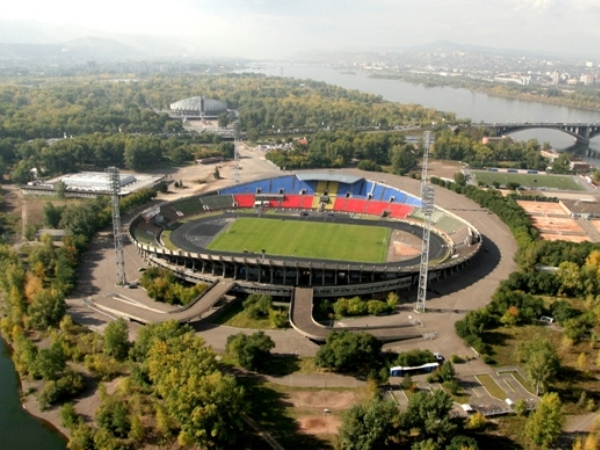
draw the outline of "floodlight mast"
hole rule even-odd
[[[111,197],[112,214],[113,232],[115,248],[117,284],[125,286],[127,284],[125,272],[123,245],[123,238],[120,214],[119,203],[120,178],[118,168],[114,167],[110,167],[105,170],[108,174]]]
[[[414,310],[419,313],[427,311],[425,306],[427,290],[429,257],[429,246],[432,216],[434,207],[434,187],[428,184],[428,161],[430,146],[430,132],[426,130],[424,140],[424,147],[421,180],[421,199],[422,205],[421,209],[425,218],[425,222],[423,228],[421,256],[419,279],[417,302]]]
[[[239,121],[237,121],[233,124],[234,138],[234,184],[236,185],[240,183],[240,176],[239,169],[240,171],[239,160],[239,150],[241,142],[240,137],[240,132]]]

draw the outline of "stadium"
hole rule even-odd
[[[178,116],[188,117],[215,118],[221,114],[227,112],[227,105],[223,102],[216,100],[197,96],[183,99],[173,103],[169,106],[171,113]]]
[[[418,282],[424,217],[420,199],[397,188],[353,175],[322,173],[300,173],[244,183],[160,205],[135,217],[130,224],[129,232],[133,242],[149,264],[171,268],[182,278],[190,282],[224,280],[231,281],[233,290],[249,293],[259,292],[282,297],[293,297],[298,289],[310,290],[311,297],[335,297],[372,294],[410,288]],[[429,257],[429,281],[452,276],[465,266],[481,247],[480,233],[474,226],[452,213],[437,207],[433,213]]]

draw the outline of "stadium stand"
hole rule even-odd
[[[238,207],[241,208],[251,208],[254,206],[255,198],[254,194],[236,194],[238,195],[234,195],[234,200]]]
[[[286,176],[280,177],[273,179],[270,188],[273,193],[294,194],[298,193],[298,183],[299,181],[295,175]]]
[[[413,197],[409,195],[406,200],[405,203],[416,207],[421,207],[422,205],[421,201],[419,198]]]
[[[454,243],[456,247],[462,247],[460,246],[470,245],[471,235],[469,228],[467,226],[463,226],[462,228],[458,230],[454,233],[449,235],[449,236]]]
[[[317,182],[317,185],[315,191],[315,196],[319,196],[324,194],[324,193],[327,189],[327,184],[328,182],[324,180],[321,180]]]
[[[367,201],[363,199],[345,198],[337,197],[334,206],[333,210],[359,213],[363,214],[367,206]]]
[[[312,208],[313,197],[306,195],[285,195],[283,202],[281,202],[280,207],[284,208],[301,209],[308,209]]]
[[[232,208],[234,203],[233,195],[221,195],[219,196],[214,196],[202,197],[201,199],[205,210],[216,210]]]
[[[420,220],[425,220],[425,216],[422,212],[422,208],[414,208],[410,216]],[[436,210],[435,209],[432,215],[432,223],[435,223],[434,224],[438,221],[444,216],[444,212]]]
[[[170,223],[178,220],[182,215],[182,213],[178,214],[178,211],[174,209],[171,205],[161,205],[160,210],[160,214],[167,223]],[[196,203],[198,203],[198,207],[195,209],[199,209],[199,202]]]
[[[403,219],[409,216],[413,209],[412,207],[407,205],[401,204],[392,203],[388,203],[388,207],[387,209],[391,211],[391,217],[396,218]]]
[[[338,195],[339,182],[329,181],[327,183],[326,189],[330,197],[334,197]]]
[[[447,232],[445,233],[451,234],[456,232],[461,228],[465,227],[464,223],[454,218],[444,214],[442,217],[435,221],[435,226],[441,230]]]
[[[180,212],[185,216],[198,213],[202,211],[202,204],[201,200],[197,197],[191,197],[181,201],[170,204],[175,210]]]

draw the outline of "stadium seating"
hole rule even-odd
[[[298,194],[298,178],[294,175],[289,175],[287,176],[279,177],[272,180],[270,188],[270,193],[279,193],[281,189],[284,194]]]
[[[167,223],[170,223],[178,220],[181,216],[172,206],[167,204],[168,205],[162,205],[160,208],[160,214],[164,219]],[[197,201],[198,207],[197,209],[199,209],[200,205]]]
[[[203,210],[201,200],[197,197],[191,197],[180,201],[175,202],[171,204],[172,208],[180,212],[184,215],[190,215],[201,212]]]
[[[441,230],[449,234],[454,233],[465,226],[464,223],[454,218],[447,215],[443,215],[440,219],[435,222],[435,226]]]
[[[252,208],[254,205],[255,198],[254,194],[236,194],[238,195],[234,195],[234,200],[237,204],[239,208]]]
[[[413,209],[411,206],[405,205],[403,204],[389,203],[387,209],[391,211],[391,218],[403,219],[409,216]]]
[[[405,201],[405,203],[416,207],[421,207],[422,205],[421,199],[408,195]]]
[[[285,195],[283,202],[281,202],[280,207],[284,208],[301,209],[311,209],[312,207],[313,197],[308,195]]]
[[[234,203],[234,199],[232,195],[224,195],[220,196],[212,196],[202,197],[201,200],[206,210],[216,210],[232,208]]]

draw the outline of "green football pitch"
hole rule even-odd
[[[261,218],[238,218],[207,246],[212,250],[241,253],[245,251],[259,253],[264,249],[267,255],[294,256],[309,258],[377,263],[385,262],[391,233],[391,228],[377,226],[355,225]]]
[[[551,175],[528,174],[497,172],[481,171],[473,170],[471,171],[477,182],[481,182],[487,185],[491,185],[494,181],[498,182],[502,187],[511,182],[518,183],[521,187],[532,188],[546,188],[564,190],[583,190],[583,187],[573,180],[571,176]]]

